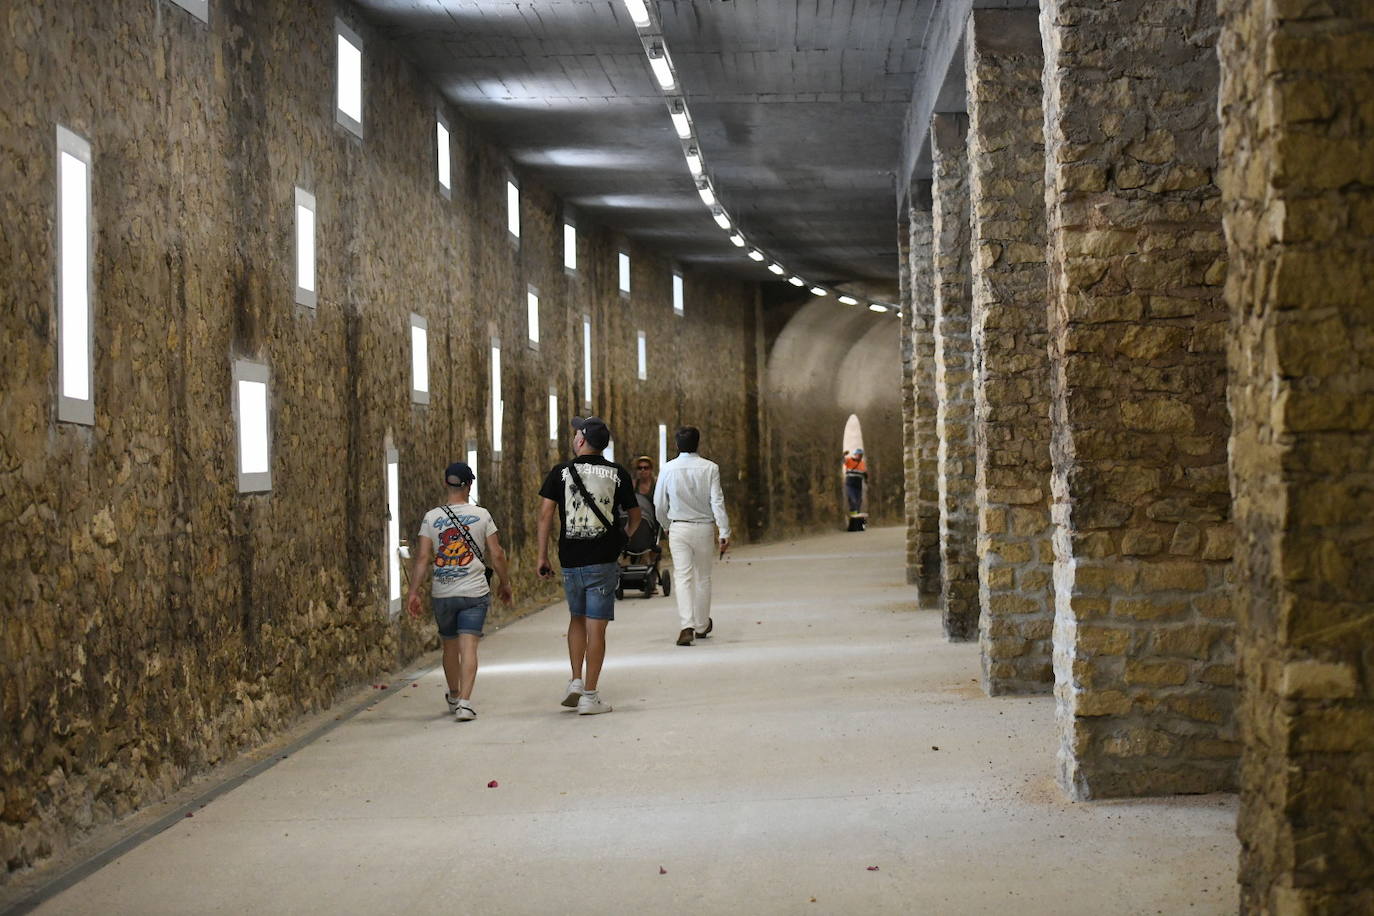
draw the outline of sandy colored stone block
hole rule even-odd
[[[1179,656],[1205,660],[1212,658],[1215,644],[1229,633],[1229,628],[1205,624],[1187,624],[1157,631],[1152,638],[1153,650],[1160,656]]]
[[[1164,661],[1143,661],[1127,658],[1124,676],[1126,683],[1132,685],[1167,686],[1177,686],[1185,683],[1189,676],[1189,667],[1184,663]]]
[[[1188,601],[1144,597],[1142,598],[1118,598],[1112,601],[1111,612],[1113,617],[1144,621],[1161,621],[1181,618],[1190,610]]]
[[[1128,428],[1139,432],[1187,434],[1194,430],[1195,422],[1192,408],[1187,403],[1167,398],[1147,397],[1134,402],[1123,403],[1120,408],[1122,423]]]
[[[1113,690],[1085,691],[1078,694],[1073,703],[1075,714],[1082,717],[1091,717],[1125,715],[1131,712],[1132,706],[1131,699],[1124,692]]]
[[[1076,648],[1082,653],[1093,655],[1124,655],[1133,642],[1131,630],[1085,625],[1081,624],[1077,629]]]
[[[1279,691],[1282,696],[1289,699],[1330,700],[1347,699],[1355,696],[1358,686],[1356,671],[1351,665],[1344,663],[1326,662],[1314,659],[1292,660],[1283,666]]]
[[[1163,592],[1176,591],[1203,592],[1208,588],[1207,569],[1203,564],[1177,561],[1165,561],[1144,564],[1140,571],[1140,588],[1147,592]]]

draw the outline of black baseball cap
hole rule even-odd
[[[590,416],[583,418],[574,417],[571,421],[571,426],[575,429],[581,431],[586,442],[591,448],[599,450],[606,448],[610,441],[611,435],[609,428],[605,421],[598,417]]]
[[[446,483],[450,486],[456,488],[469,484],[475,480],[475,473],[467,463],[461,461],[450,464],[447,468],[445,474]]]

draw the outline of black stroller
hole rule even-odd
[[[622,599],[626,588],[641,590],[644,598],[650,598],[659,586],[664,596],[671,595],[672,582],[670,571],[659,568],[663,550],[661,546],[662,530],[652,515],[652,503],[622,553],[618,585],[615,594],[616,599]],[[642,509],[647,499],[644,495],[639,495]]]

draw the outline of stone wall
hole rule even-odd
[[[436,644],[432,623],[390,614],[386,592],[385,454],[389,444],[399,453],[402,536],[412,537],[424,510],[442,498],[441,468],[477,439],[479,487],[510,551],[520,613],[558,596],[533,576],[535,492],[545,470],[568,446],[548,439],[547,396],[552,384],[566,416],[580,407],[580,315],[594,318],[595,406],[613,424],[620,457],[657,450],[657,423],[699,422],[709,454],[721,462],[731,512],[770,483],[747,476],[757,464],[750,393],[758,326],[754,286],[689,271],[685,318],[672,315],[667,259],[633,244],[634,294],[627,303],[614,292],[615,238],[585,225],[577,274],[563,273],[559,201],[530,181],[522,181],[522,237],[517,244],[505,231],[505,160],[452,115],[454,193],[449,201],[437,189],[434,130],[438,94],[361,21],[343,12],[364,39],[366,108],[361,141],[334,122],[333,2],[216,1],[209,27],[168,2],[113,0],[99,3],[24,4],[7,8],[0,43],[0,194],[6,229],[0,249],[0,333],[8,347],[0,368],[0,560],[4,572],[0,760],[0,851],[10,872],[48,856],[87,829],[154,800],[340,694]],[[94,200],[94,426],[55,421],[55,126],[60,123],[91,141]],[[260,359],[271,367],[272,492],[237,493],[230,371],[234,357]],[[317,196],[318,305],[293,303],[294,187]],[[431,402],[419,407],[409,399],[409,314],[414,310],[429,320]],[[490,337],[503,342],[505,427],[500,460],[494,460],[487,403]],[[539,350],[528,347],[524,300],[527,283],[542,291]],[[635,330],[648,331],[649,379],[635,379]]]
[[[965,39],[969,110],[968,152],[972,219],[972,332],[975,367],[975,423],[977,458],[978,546],[984,686],[989,694],[1039,693],[1051,690],[1052,554],[1049,502],[1050,437],[1045,268],[1044,167],[1041,119],[1041,50],[1033,11],[976,10]]]
[[[967,148],[968,118],[961,114],[936,114],[931,123],[933,176],[933,225],[935,380],[937,402],[938,486],[940,509],[941,592],[940,603],[945,636],[957,642],[977,639],[979,626],[979,598],[973,380],[971,328],[971,227]]]
[[[913,292],[911,280],[910,241],[910,226],[908,220],[901,220],[898,228],[899,289],[901,310],[900,351],[902,374],[902,432],[904,495],[903,516],[905,528],[905,581],[914,586],[919,580],[921,564],[917,475],[918,464],[915,443],[916,389],[915,376],[916,372],[914,342],[916,313],[913,307]]]
[[[1235,761],[1233,625],[1227,582],[1231,556],[1230,499],[1226,473],[1225,312],[1220,294],[1226,266],[1216,185],[1216,15],[1213,3],[1133,0],[1104,7],[1090,0],[1048,0],[1040,9],[1045,51],[1045,129],[1050,237],[1051,355],[1054,370],[1055,656],[1062,784],[1076,798],[1216,791],[1233,786]]]
[[[1231,313],[1231,472],[1237,530],[1236,600],[1245,756],[1241,775],[1242,911],[1248,914],[1374,913],[1374,664],[1374,360],[1374,107],[1374,2],[1343,0],[1319,6],[1225,1],[1219,46],[1222,78],[1221,183],[1230,256],[1226,293]]]
[[[907,446],[914,469],[915,528],[908,530],[909,549],[914,548],[917,560],[916,584],[921,607],[933,607],[939,600],[941,584],[939,530],[938,445],[936,408],[933,319],[934,315],[932,218],[929,182],[922,182],[913,192],[912,207],[908,210],[910,309],[903,314],[909,319],[913,396],[912,439]]]

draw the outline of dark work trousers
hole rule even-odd
[[[861,510],[864,484],[863,478],[856,476],[846,476],[845,486],[849,509],[853,513],[857,513]]]

